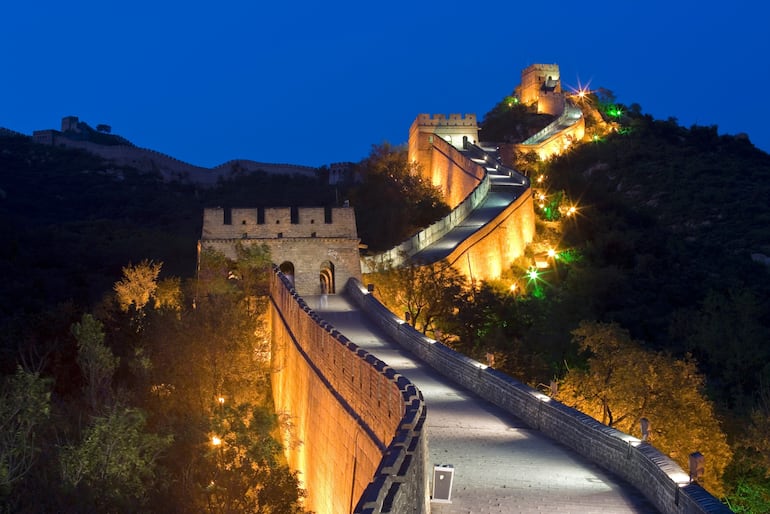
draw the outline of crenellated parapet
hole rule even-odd
[[[202,239],[267,239],[290,238],[340,238],[357,239],[357,232],[353,208],[291,207],[222,208],[204,208]]]
[[[433,138],[438,136],[459,150],[463,150],[463,142],[466,140],[475,144],[478,140],[478,126],[476,114],[450,114],[448,118],[443,114],[432,115],[423,113],[418,115],[411,125],[409,135],[409,161],[423,161],[418,153],[427,151],[433,143]]]

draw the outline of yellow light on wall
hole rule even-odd
[[[214,446],[218,446],[222,444],[222,440],[218,437],[217,436],[213,436],[211,441]]]

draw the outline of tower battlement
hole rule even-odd
[[[443,114],[436,114],[432,116],[429,114],[419,114],[415,121],[419,126],[428,127],[477,127],[477,118],[475,114],[465,114],[464,116],[460,114],[450,114],[448,118]]]
[[[476,114],[450,114],[448,118],[443,114],[432,115],[423,113],[418,115],[410,127],[409,140],[409,160],[425,160],[425,155],[419,156],[420,152],[428,151],[432,144],[434,136],[438,136],[459,150],[463,149],[465,140],[475,144],[478,140],[478,126]]]
[[[344,238],[357,239],[357,232],[353,208],[283,207],[274,208],[210,208],[204,209],[202,240],[219,239],[264,239],[287,238]]]

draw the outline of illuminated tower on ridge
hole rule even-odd
[[[564,110],[564,99],[561,86],[559,66],[555,64],[534,64],[521,71],[521,83],[516,89],[515,94],[524,105],[537,104],[537,109],[539,113],[558,115]]]

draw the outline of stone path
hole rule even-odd
[[[330,294],[326,308],[318,309],[318,313],[354,342],[409,378],[423,393],[428,409],[426,422],[431,465],[452,465],[454,469],[451,503],[431,503],[432,513],[595,513],[608,514],[657,512],[637,490],[577,454],[524,425],[521,421],[446,379],[393,343],[343,296]],[[305,297],[312,308],[319,307],[319,297]]]

